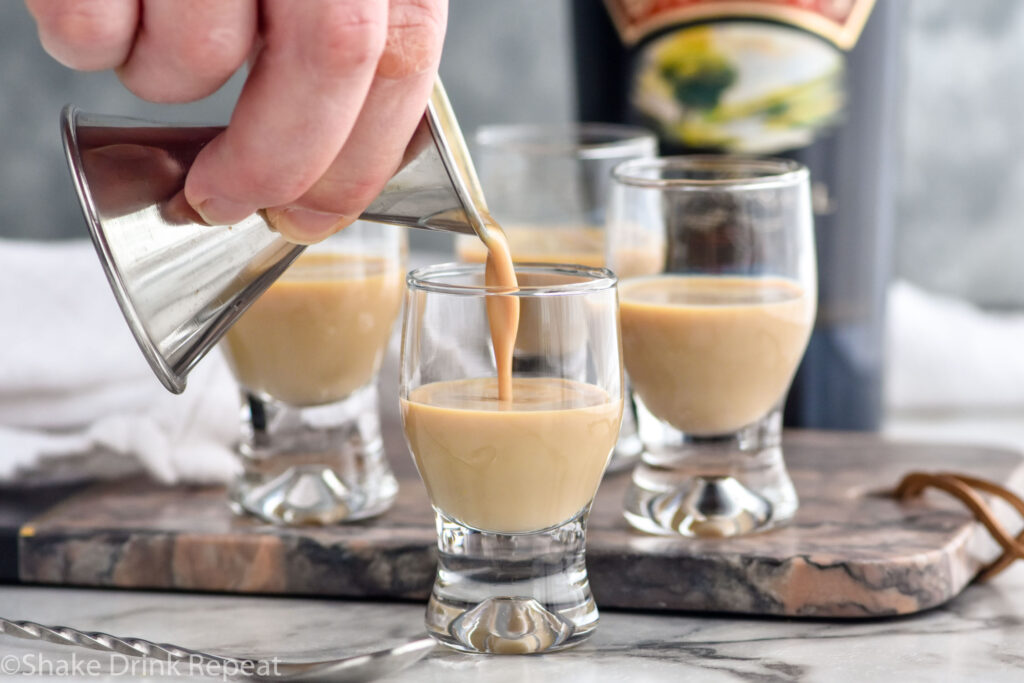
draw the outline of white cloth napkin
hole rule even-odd
[[[1024,418],[1024,313],[998,313],[986,312],[964,301],[927,292],[906,282],[898,282],[890,288],[887,321],[887,404],[890,410],[927,411],[1017,411]]]
[[[164,483],[227,481],[238,467],[230,448],[238,433],[238,397],[233,380],[219,352],[209,355],[190,376],[188,389],[178,397],[164,389],[148,366],[124,322],[91,244],[86,242],[46,243],[0,241],[0,481],[65,479],[85,476],[111,477],[142,469]]]

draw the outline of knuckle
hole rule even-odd
[[[254,198],[257,204],[264,206],[275,206],[293,202],[301,197],[315,180],[307,174],[300,171],[290,171],[268,166],[265,162],[258,164],[245,164],[238,178],[239,185],[246,189],[246,194]]]
[[[392,0],[389,12],[389,26],[405,26],[424,27],[443,35],[446,19],[445,3],[434,0]]]
[[[392,3],[389,18],[389,24],[386,45],[378,67],[378,75],[385,78],[399,79],[419,74],[434,68],[440,59],[445,30],[445,15],[443,4],[433,0],[400,0]]]
[[[390,178],[386,173],[362,173],[357,177],[334,178],[326,177],[316,184],[303,198],[303,203],[316,210],[350,216],[357,216],[379,195],[381,190]]]
[[[384,50],[387,32],[382,18],[375,17],[366,9],[367,3],[339,3],[326,15],[322,29],[323,39],[314,46],[313,57],[319,69],[334,73],[355,70],[372,64],[376,64]]]
[[[177,51],[178,68],[184,73],[220,79],[228,77],[244,62],[250,46],[248,41],[235,30],[225,27],[211,27],[206,30],[195,32],[186,37]]]
[[[260,153],[243,153],[232,157],[231,169],[232,179],[231,183],[236,189],[237,199],[263,207],[284,205],[293,202],[302,196],[316,180],[312,173],[300,168],[285,168]]]
[[[388,177],[376,176],[363,176],[348,183],[341,190],[339,200],[345,209],[342,213],[350,214],[360,212],[376,198],[387,181]]]
[[[251,40],[238,29],[216,25],[204,26],[190,25],[187,30],[152,32],[138,42],[132,56],[124,66],[118,69],[118,75],[126,87],[141,98],[155,102],[168,103],[187,102],[207,96],[217,90],[241,65],[247,56]]]

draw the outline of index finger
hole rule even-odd
[[[226,130],[203,149],[189,173],[185,188],[186,198],[208,222],[218,224],[236,223],[259,208],[288,204],[303,195],[328,168],[352,130],[371,83],[387,36],[387,0],[277,0],[262,4],[265,44],[259,53]]]

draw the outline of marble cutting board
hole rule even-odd
[[[991,552],[984,530],[956,503],[937,493],[904,505],[883,494],[911,469],[964,471],[1020,489],[1024,479],[1024,458],[1014,451],[962,446],[899,443],[864,434],[789,432],[786,438],[787,460],[802,503],[791,527],[743,539],[696,540],[647,536],[631,530],[621,518],[620,506],[628,474],[608,475],[599,492],[588,529],[588,566],[597,603],[604,608],[705,611],[787,616],[854,618],[909,614],[944,603],[965,587]],[[402,489],[395,507],[377,520],[334,527],[285,529],[231,516],[220,488],[166,488],[139,478],[81,488],[47,509],[24,515],[4,548],[16,548],[17,581],[47,584],[425,600],[432,582],[435,558],[433,515],[400,435],[392,431],[385,440]]]

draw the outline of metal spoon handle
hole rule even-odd
[[[37,640],[63,645],[84,647],[90,649],[121,654],[127,656],[151,658],[164,661],[180,661],[185,660],[195,664],[213,664],[219,666],[229,665],[233,667],[252,666],[257,663],[252,660],[230,658],[213,655],[165,643],[156,643],[137,638],[121,638],[101,632],[85,632],[62,626],[51,627],[28,621],[12,621],[0,617],[0,633],[24,639]]]

